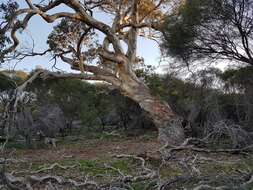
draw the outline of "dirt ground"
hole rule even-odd
[[[95,189],[132,190],[156,190],[175,189],[189,190],[201,185],[206,185],[214,187],[226,186],[230,189],[240,189],[253,190],[253,181],[248,185],[244,187],[239,185],[250,181],[249,176],[251,176],[253,169],[253,158],[252,154],[205,153],[190,151],[178,151],[166,157],[162,156],[157,150],[161,147],[154,136],[141,136],[137,137],[114,137],[94,139],[63,139],[59,141],[56,148],[50,146],[37,149],[25,149],[9,148],[5,154],[8,155],[6,163],[6,172],[16,177],[27,179],[31,176],[41,178],[31,185],[33,189]],[[79,185],[88,181],[96,183],[96,185],[85,186]],[[65,179],[64,183],[56,178],[52,178],[53,176],[61,177],[58,179]],[[211,189],[204,186],[200,190]],[[0,184],[0,189],[7,188]],[[153,171],[156,176],[150,177]],[[42,180],[43,176],[49,179]],[[122,157],[117,157],[117,155],[125,155]],[[141,179],[140,176],[149,177]],[[22,189],[28,189],[24,185]],[[18,181],[14,184],[20,185]],[[75,185],[71,180],[76,181]]]
[[[154,152],[159,149],[159,143],[155,139],[143,142],[140,142],[140,139],[126,139],[118,141],[101,140],[98,139],[94,140],[87,140],[77,145],[60,145],[55,148],[42,149],[30,150],[20,150],[12,155],[18,159],[22,159],[28,162],[48,161],[52,162],[53,161],[62,161],[67,158],[80,159],[96,159],[102,157],[108,157],[113,155],[122,154],[131,154],[138,155],[143,154],[146,152]]]

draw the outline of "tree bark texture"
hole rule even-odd
[[[122,83],[121,88],[122,94],[128,97],[138,103],[143,110],[145,110],[153,121],[158,130],[159,135],[158,138],[161,144],[167,144],[165,143],[176,145],[181,144],[184,140],[184,131],[181,122],[179,118],[173,111],[170,107],[167,102],[163,101],[156,97],[151,94],[149,89],[140,79],[133,77],[131,78],[129,74],[125,75],[121,73]]]

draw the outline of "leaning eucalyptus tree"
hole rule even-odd
[[[44,71],[39,71],[38,76],[54,78],[76,78],[84,80],[94,80],[105,81],[116,87],[126,96],[137,102],[152,118],[158,129],[160,142],[177,144],[183,141],[184,133],[179,120],[168,104],[160,100],[151,94],[149,89],[142,80],[137,77],[134,71],[134,66],[142,60],[137,56],[137,41],[139,36],[144,36],[151,39],[154,39],[165,16],[167,10],[176,5],[170,0],[69,0],[59,0],[41,1],[37,4],[29,0],[23,0],[28,7],[20,8],[18,2],[11,1],[1,6],[4,21],[1,24],[1,31],[2,37],[0,43],[9,46],[1,50],[1,56],[3,60],[8,58],[11,54],[17,56],[29,56],[44,55],[50,51],[55,59],[60,59],[65,63],[70,65],[72,69],[78,70],[80,73],[64,73]],[[17,52],[20,42],[16,34],[20,30],[24,30],[34,16],[40,16],[46,23],[54,23],[58,20],[61,20],[54,28],[53,32],[48,37],[48,41],[49,49],[44,52],[40,53],[31,52],[26,54]],[[108,22],[102,21],[97,19],[94,13],[96,11],[102,11],[104,17],[112,22]],[[56,8],[61,6],[65,6],[67,10],[58,12]],[[104,36],[101,43],[97,36]]]

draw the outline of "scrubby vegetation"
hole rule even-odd
[[[253,0],[99,0],[60,0],[26,1],[4,0],[0,5],[0,177],[0,190],[33,190],[38,189],[56,190],[60,189],[119,190],[253,190],[253,37]],[[161,62],[167,63],[169,70],[162,74],[150,65],[145,65],[145,59],[138,55],[140,38],[150,39],[158,43],[161,50]],[[52,23],[51,31],[44,42],[43,49],[37,52],[36,42],[30,34],[31,48],[27,47],[26,37],[21,38],[26,32],[35,16],[40,17],[40,22]],[[49,56],[54,63],[51,71],[38,66],[30,73],[14,70],[7,70],[7,63],[17,62],[14,66],[30,57],[33,61],[35,56]],[[57,68],[59,62],[67,64],[73,73],[68,73]],[[227,65],[221,70],[221,65]]]
[[[244,68],[239,70],[228,70],[224,72],[217,69],[202,71],[184,80],[173,74],[160,75],[151,70],[140,69],[136,71],[138,76],[143,78],[149,86],[153,94],[168,102],[171,106],[182,118],[182,123],[189,141],[183,147],[173,147],[160,149],[156,141],[156,128],[145,112],[134,102],[120,94],[117,89],[112,88],[104,83],[89,83],[77,80],[46,80],[38,79],[30,85],[25,93],[28,100],[19,105],[15,130],[8,131],[9,142],[6,147],[10,155],[12,150],[17,149],[10,160],[7,159],[8,171],[14,171],[19,176],[26,176],[38,174],[51,174],[46,178],[37,178],[15,183],[29,184],[33,180],[41,181],[40,189],[47,188],[42,181],[57,182],[58,188],[77,188],[70,179],[82,182],[81,176],[87,176],[87,184],[79,184],[80,188],[85,187],[92,189],[106,189],[109,181],[112,186],[125,189],[178,189],[182,188],[195,189],[201,181],[204,185],[215,186],[227,186],[232,189],[250,189],[252,182],[246,184],[252,168],[252,156],[247,153],[252,143],[252,123],[250,98],[251,87],[245,80],[251,81],[252,73],[250,69]],[[6,79],[2,80],[3,86],[1,93],[3,98],[15,89],[9,81],[15,82],[16,78],[9,78],[5,75]],[[1,136],[3,142],[6,138],[7,132],[2,125]],[[4,105],[4,99],[1,99],[1,110],[3,115]],[[186,146],[192,143],[197,147]],[[53,176],[64,176],[64,178],[57,178]],[[58,150],[56,154],[52,148]],[[203,185],[202,189],[209,188]],[[222,175],[217,177],[218,172]],[[241,152],[242,156],[236,154]]]

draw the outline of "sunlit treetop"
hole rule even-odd
[[[87,1],[69,0],[48,0],[40,1],[24,0],[25,4],[22,4],[22,8],[19,7],[18,1],[11,0],[1,4],[2,25],[1,23],[1,42],[2,48],[1,52],[2,60],[17,58],[22,59],[28,56],[42,56],[50,52],[56,63],[59,58],[64,62],[70,65],[72,69],[80,70],[82,72],[86,71],[98,75],[98,73],[106,74],[106,80],[108,80],[108,74],[114,76],[116,73],[116,78],[124,76],[118,74],[119,69],[125,72],[132,73],[132,77],[136,78],[132,70],[133,65],[144,61],[137,56],[137,40],[139,36],[145,37],[156,41],[160,36],[159,30],[167,15],[173,11],[180,5],[181,1],[169,0],[91,0]],[[29,52],[19,51],[20,42],[16,33],[26,29],[30,20],[33,16],[40,16],[46,23],[57,23],[48,37],[47,43],[49,47],[45,52],[34,52],[34,48]],[[99,20],[96,16],[95,12],[103,12],[104,20]],[[58,6],[64,6],[69,8],[64,11],[58,11]],[[98,37],[102,32],[104,40]],[[123,65],[122,62],[129,62]],[[113,80],[109,79],[110,83]]]

